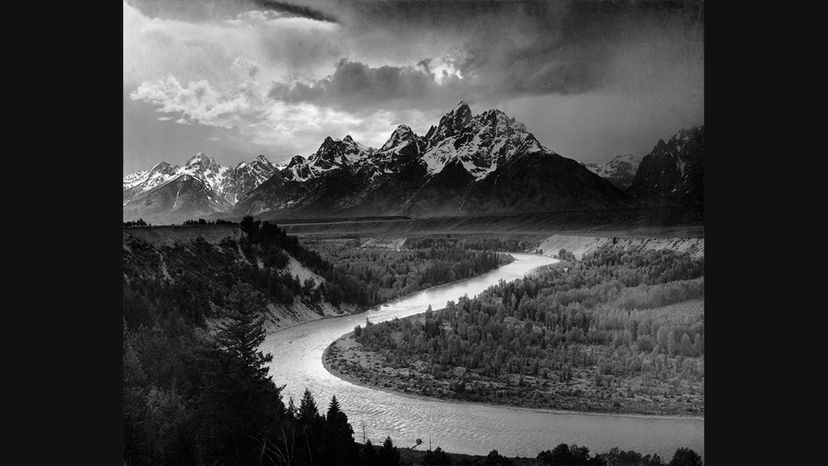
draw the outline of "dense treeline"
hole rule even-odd
[[[307,389],[299,402],[282,400],[282,388],[268,374],[267,365],[272,358],[258,350],[264,338],[263,316],[269,303],[314,302],[334,296],[341,283],[360,282],[339,271],[318,253],[307,249],[275,226],[246,219],[240,224],[246,235],[238,240],[228,239],[215,246],[200,238],[187,243],[156,247],[134,238],[124,241],[123,410],[123,460],[126,465],[166,464],[171,465],[333,465],[344,464],[374,466],[401,465],[400,452],[388,437],[380,448],[355,443],[351,424],[334,396],[325,407],[320,407]],[[326,284],[301,283],[287,272],[288,253],[327,279]],[[495,452],[487,457],[486,464],[506,464],[507,460]]]
[[[380,449],[354,444],[351,427],[334,398],[324,415],[317,413],[314,399],[307,391],[297,407],[281,400],[280,390],[267,375],[266,363],[270,360],[256,349],[263,339],[262,318],[269,303],[289,305],[297,300],[313,304],[321,301],[354,303],[349,292],[365,284],[337,271],[334,266],[274,225],[246,218],[239,224],[245,235],[238,239],[227,238],[216,246],[199,237],[192,241],[156,246],[131,236],[125,237],[123,262],[124,348],[124,459],[126,464],[267,464],[302,465],[347,464],[382,465],[399,463],[399,456],[389,438]],[[290,255],[326,279],[325,283],[301,282],[289,272]],[[363,302],[371,302],[363,290]]]
[[[473,299],[463,298],[438,312],[428,309],[424,318],[396,320],[355,329],[355,339],[367,350],[381,353],[389,366],[415,368],[426,362],[431,376],[437,379],[452,378],[452,370],[457,367],[465,368],[485,379],[510,382],[516,377],[520,385],[530,376],[543,386],[548,381],[573,385],[573,373],[593,387],[604,387],[651,395],[677,395],[685,393],[703,393],[704,361],[704,320],[702,307],[680,304],[702,300],[704,291],[703,262],[667,251],[630,252],[605,248],[585,256],[582,261],[554,266],[530,277],[492,287]],[[485,385],[471,383],[467,375],[457,379],[453,389],[462,398],[485,399]]]
[[[237,223],[230,221],[221,219],[217,219],[213,221],[208,221],[202,218],[197,220],[193,219],[184,221],[182,225],[234,225]]]
[[[702,466],[703,462],[700,456],[690,448],[678,448],[669,462],[664,462],[658,454],[642,454],[633,450],[625,451],[615,448],[606,453],[589,456],[589,448],[561,443],[552,450],[546,450],[538,454],[537,458],[543,465],[560,466]]]
[[[150,226],[150,224],[146,222],[142,219],[137,219],[139,220],[131,221],[127,221],[123,222],[123,226],[126,228],[139,227]]]
[[[189,324],[201,324],[208,318],[221,316],[226,307],[226,297],[236,288],[243,289],[263,304],[291,305],[298,300],[311,304],[321,303],[327,292],[325,284],[317,284],[307,280],[303,283],[286,268],[288,257],[281,248],[271,248],[266,251],[244,240],[225,239],[218,245],[214,245],[199,237],[190,242],[156,247],[133,237],[125,242],[124,265],[124,316],[129,325],[149,324],[149,315],[178,315]]]
[[[491,251],[476,250],[458,246],[435,247],[418,249],[393,249],[377,247],[361,247],[358,240],[341,241],[321,241],[308,245],[320,253],[329,263],[334,264],[331,270],[324,272],[322,276],[335,277],[344,294],[354,302],[365,305],[375,305],[418,290],[478,275],[496,268],[513,260],[511,256]]]
[[[236,285],[240,286],[264,304],[270,303],[287,306],[300,302],[315,306],[325,301],[335,306],[348,303],[360,308],[372,304],[364,285],[346,274],[340,273],[316,252],[302,246],[296,237],[288,235],[275,225],[247,217],[239,224],[244,234],[240,239],[226,238],[215,246],[200,237],[188,242],[177,242],[171,245],[154,246],[133,236],[125,240],[124,263],[124,314],[129,324],[147,323],[150,314],[175,314],[183,317],[187,323],[203,323],[206,318],[220,317],[222,309],[226,308],[225,299]],[[289,267],[290,256],[326,280],[318,283],[308,279],[301,281]]]
[[[154,326],[132,328],[125,323],[123,353],[124,375],[123,405],[124,415],[124,463],[128,465],[170,464],[267,465],[322,465],[345,464],[373,466],[399,464],[399,455],[390,440],[377,452],[371,445],[359,446],[354,441],[352,428],[334,396],[325,413],[321,415],[311,393],[306,390],[297,408],[291,398],[285,407],[280,389],[267,374],[267,364],[272,358],[257,350],[264,338],[260,304],[247,293],[234,291],[228,298],[232,312],[213,336],[200,326],[188,325],[180,316],[168,315],[160,318]]]
[[[298,410],[283,405],[278,387],[268,378],[265,364],[269,359],[256,350],[264,335],[261,320],[269,303],[318,302],[326,290],[310,282],[302,284],[284,268],[289,261],[284,249],[276,245],[266,232],[255,238],[226,239],[216,246],[199,237],[193,241],[157,247],[132,237],[124,241],[124,393],[124,462],[130,464],[327,464],[325,458],[353,454],[356,448],[334,401],[326,416],[312,415],[306,399]],[[221,323],[218,329],[208,330],[207,318]]]
[[[408,238],[403,244],[404,247],[414,249],[445,248],[454,248],[480,250],[518,252],[528,251],[537,247],[539,241],[530,241],[514,239],[498,238],[475,238],[453,237],[449,235],[445,237],[434,236],[415,238]]]
[[[615,448],[603,453],[596,453],[591,455],[588,447],[562,443],[550,450],[546,450],[539,453],[536,458],[506,458],[496,450],[492,450],[485,456],[472,457],[444,452],[440,447],[432,451],[416,453],[406,453],[403,458],[403,464],[420,464],[428,466],[469,465],[538,465],[561,466],[702,466],[704,461],[696,452],[688,448],[678,448],[674,453],[670,461],[665,461],[657,454],[642,454],[633,450],[625,451]]]
[[[324,414],[318,412],[315,400],[307,390],[297,408],[291,399],[285,407],[279,387],[267,376],[269,357],[257,350],[264,338],[263,317],[269,302],[316,299],[314,293],[324,294],[324,287],[301,283],[280,269],[288,262],[286,251],[325,267],[323,260],[266,224],[247,223],[245,239],[227,239],[217,246],[202,239],[158,248],[132,237],[124,242],[124,322],[123,355],[124,464],[145,464],[322,465],[333,464],[392,465],[396,450],[390,441],[377,453],[373,447],[360,448],[354,441],[350,424],[334,397]],[[207,318],[219,323],[210,329]]]

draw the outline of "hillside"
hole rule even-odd
[[[698,237],[625,237],[578,235],[563,235],[557,234],[544,239],[537,248],[540,253],[549,256],[557,256],[561,249],[573,254],[578,260],[585,255],[602,248],[609,248],[634,251],[661,250],[668,250],[695,258],[704,258],[704,237]]]
[[[228,315],[229,297],[242,293],[257,302],[272,329],[276,330],[310,320],[356,311],[358,307],[351,303],[332,303],[328,296],[332,292],[331,287],[321,275],[329,266],[318,255],[299,246],[290,252],[274,242],[252,242],[238,225],[145,227],[125,229],[123,235],[123,259],[125,318],[128,325],[151,324],[156,316],[174,312],[196,324],[204,323],[211,325]]]

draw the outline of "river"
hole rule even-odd
[[[704,457],[704,419],[648,416],[569,413],[440,401],[405,396],[355,385],[333,376],[322,365],[322,352],[335,340],[369,318],[374,323],[424,312],[429,305],[436,310],[444,307],[449,300],[456,300],[465,294],[472,297],[501,280],[510,281],[522,277],[539,267],[557,261],[544,256],[512,253],[516,260],[491,272],[469,279],[425,290],[359,315],[313,321],[269,334],[260,349],[273,355],[270,372],[277,385],[287,384],[283,393],[285,402],[292,396],[297,405],[306,386],[313,393],[321,413],[326,412],[332,395],[336,395],[354,430],[355,439],[362,443],[363,433],[375,444],[380,444],[389,435],[397,447],[411,447],[417,438],[422,438],[425,448],[431,438],[432,446],[451,452],[484,455],[493,449],[507,456],[535,457],[540,451],[552,448],[561,442],[588,446],[592,452],[604,452],[616,446],[623,450],[636,450],[643,454],[657,453],[668,462],[677,447],[690,447]]]

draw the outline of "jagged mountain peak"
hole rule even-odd
[[[262,170],[273,169],[277,168],[266,156],[259,154],[253,161],[249,162],[244,161],[237,164],[234,170]]]
[[[306,159],[302,156],[300,155],[296,155],[292,157],[287,165],[287,169],[288,168],[295,166],[295,165],[304,163]]]
[[[678,130],[668,141],[659,140],[650,153],[643,157],[629,190],[633,196],[650,203],[679,203],[703,210],[704,169],[703,165],[704,151],[704,125]]]
[[[461,100],[454,108],[451,113],[454,115],[455,119],[466,120],[464,119],[469,119],[472,115],[469,105],[465,101]]]
[[[398,151],[418,138],[417,136],[409,126],[401,124],[394,130],[384,145],[380,148],[380,152]]]
[[[497,169],[499,165],[519,156],[532,153],[555,154],[543,145],[522,124],[498,109],[490,109],[473,117],[467,104],[461,102],[457,107],[442,117],[438,126],[431,128],[426,136],[427,144],[423,159],[427,165],[429,173],[434,174],[442,170],[450,161],[458,160],[475,179],[481,179]]]
[[[429,141],[437,141],[455,135],[468,125],[472,118],[472,113],[470,108],[464,101],[460,101],[454,109],[442,116],[437,126],[434,130],[430,130],[428,135],[426,136]]]
[[[326,137],[322,144],[315,153],[310,155],[305,163],[306,169],[294,167],[293,172],[294,176],[299,179],[306,179],[318,176],[325,172],[335,169],[348,167],[362,162],[373,150],[357,142],[349,135],[341,140],[334,139],[330,136]]]
[[[185,166],[189,166],[198,164],[207,166],[212,165],[217,165],[217,162],[212,158],[208,156],[202,152],[198,152],[188,160],[185,164]]]
[[[346,135],[342,140],[335,139],[329,136],[326,137],[315,154],[314,155],[326,157],[335,156],[341,154],[354,154],[367,151],[367,147],[355,141],[350,135]]]
[[[254,162],[257,162],[273,166],[273,164],[265,155],[261,154],[259,154],[254,160]]]
[[[153,166],[150,171],[165,171],[171,169],[177,168],[177,165],[170,164],[169,162],[163,161]]]
[[[144,210],[139,204],[152,198],[161,203],[155,206],[169,206],[166,201],[162,202],[158,199],[166,199],[170,195],[187,195],[197,203],[202,202],[199,198],[218,209],[232,205],[273,175],[277,168],[262,154],[249,162],[242,162],[233,168],[223,166],[202,152],[198,152],[186,162],[183,167],[165,162],[158,163],[150,169],[125,176],[123,181],[124,195],[123,199],[125,211],[139,212]],[[178,188],[170,194],[169,189],[162,191],[161,188],[173,183],[188,193],[180,192]],[[153,213],[151,208],[146,212]],[[174,202],[173,206],[180,205]]]

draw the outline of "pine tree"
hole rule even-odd
[[[353,437],[353,430],[351,426],[348,422],[347,416],[341,410],[338,402],[335,396],[333,396],[326,416],[324,442],[326,446],[329,462],[345,464],[353,464],[357,462],[358,453]]]
[[[397,450],[393,445],[390,435],[385,440],[378,454],[379,465],[384,466],[396,466],[400,464],[400,454]]]
[[[307,387],[303,394],[298,413],[297,419],[301,424],[308,425],[319,416],[317,407],[313,396]]]
[[[204,379],[206,383],[197,403],[200,447],[208,463],[257,464],[267,440],[274,438],[280,421],[286,414],[280,391],[285,387],[277,387],[269,377],[267,364],[273,358],[257,350],[265,336],[262,318],[256,314],[238,312],[222,326],[215,339],[215,349],[206,353],[207,372]]]

